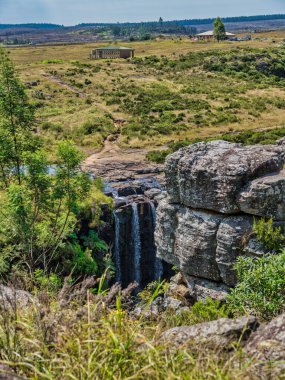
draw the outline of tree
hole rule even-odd
[[[0,138],[1,147],[0,158],[1,182],[7,187],[10,181],[10,176],[12,171],[16,171],[16,181],[21,185],[21,168],[24,164],[24,156],[26,152],[34,149],[36,140],[31,133],[34,127],[34,108],[29,102],[24,87],[17,77],[13,66],[7,55],[1,48],[0,51]]]
[[[23,86],[17,77],[13,66],[7,55],[1,50],[0,57],[0,174],[1,183],[0,210],[0,273],[6,270],[8,272],[15,263],[19,266],[27,268],[31,276],[37,268],[42,269],[46,273],[52,269],[53,264],[58,265],[58,255],[61,247],[66,244],[69,234],[74,231],[77,221],[76,217],[82,204],[88,198],[91,186],[91,181],[88,175],[80,170],[82,155],[71,142],[65,141],[58,144],[56,158],[56,165],[52,166],[45,153],[40,147],[34,133],[34,111]]]
[[[159,24],[162,25],[164,20],[163,19],[161,16],[159,19]]]
[[[217,40],[219,43],[222,39],[223,41],[226,37],[226,33],[224,24],[219,16],[214,22],[214,36]]]
[[[117,37],[121,35],[122,31],[121,27],[119,25],[115,25],[114,27],[113,25],[111,29],[114,36]]]

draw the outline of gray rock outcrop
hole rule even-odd
[[[280,378],[281,374],[285,375],[285,364],[284,360],[285,356],[285,313],[277,317],[267,324],[262,325],[250,338],[244,350],[244,353],[257,362],[257,371],[261,372],[262,378],[266,378],[266,373],[269,362],[270,364],[271,379],[276,378]]]
[[[238,213],[240,210],[237,200],[238,195],[246,183],[259,177],[265,175],[280,171],[283,167],[284,161],[284,147],[280,146],[255,146],[245,147],[240,144],[234,144],[224,141],[216,141],[208,143],[198,143],[186,148],[180,150],[167,158],[165,170],[166,176],[166,187],[172,203],[178,203],[193,208],[210,210],[226,214]]]
[[[242,317],[238,319],[232,319],[224,318],[209,322],[201,323],[191,326],[176,327],[166,331],[162,334],[161,339],[162,341],[171,343],[171,345],[177,347],[197,342],[199,343],[205,343],[208,345],[213,345],[220,348],[228,348],[232,343],[239,342],[243,340],[247,340],[250,334],[257,329],[258,325],[255,317]]]
[[[285,217],[285,170],[283,170],[279,173],[266,176],[253,180],[240,194],[238,200],[239,207],[242,212],[258,216],[273,217],[277,221],[284,221]]]
[[[167,196],[160,201],[157,211],[157,225],[155,234],[158,256],[162,259],[175,266],[191,279],[188,283],[190,291],[194,298],[200,299],[209,294],[218,299],[223,299],[229,288],[236,284],[236,275],[234,269],[234,264],[239,255],[259,256],[263,253],[262,248],[252,235],[252,230],[255,217],[267,217],[271,216],[278,225],[285,225],[285,172],[283,168],[285,161],[285,152],[284,145],[257,145],[248,147],[223,141],[215,141],[208,143],[198,143],[180,150],[167,157],[165,169]]]

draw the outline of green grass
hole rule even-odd
[[[11,58],[16,62],[21,78],[26,82],[40,81],[38,86],[28,89],[37,107],[38,130],[45,140],[52,155],[55,141],[65,138],[73,139],[86,154],[92,153],[102,147],[108,134],[118,136],[118,143],[124,148],[144,148],[149,151],[176,141],[202,139],[233,131],[275,128],[284,124],[285,105],[284,78],[284,47],[280,44],[285,35],[276,32],[267,34],[269,39],[265,41],[251,41],[244,43],[195,43],[188,40],[172,40],[135,42],[131,44],[136,50],[136,57],[133,61],[127,60],[113,60],[89,61],[88,56],[93,45],[27,47],[11,50]],[[83,126],[94,122],[97,118],[97,127],[87,134]],[[118,125],[115,120],[123,120]]]
[[[61,299],[41,292],[41,305],[39,310],[32,307],[28,310],[16,310],[0,314],[0,360],[10,365],[17,373],[30,379],[58,379],[62,380],[71,379],[147,379],[159,380],[170,379],[194,380],[209,379],[237,380],[249,373],[247,361],[241,362],[241,352],[238,346],[231,353],[221,350],[212,350],[204,346],[191,345],[176,348],[159,340],[161,333],[173,325],[177,318],[174,311],[169,310],[156,321],[151,322],[142,318],[131,318],[119,296],[112,304],[105,304],[103,293],[98,296],[88,292],[86,302],[83,293],[80,300],[73,298],[73,302],[65,302],[63,309]],[[209,301],[206,305],[198,304],[180,317],[180,321],[189,324],[210,320],[226,315],[225,309],[216,303]]]
[[[241,143],[247,145],[264,144],[262,145],[271,144],[276,144],[277,140],[285,136],[285,127],[278,128],[260,131],[247,131],[235,133],[230,133],[213,136],[209,138],[205,138],[201,139],[197,138],[192,140],[183,140],[175,142],[170,143],[168,148],[160,151],[150,151],[147,155],[147,159],[152,162],[163,163],[168,155],[176,151],[181,148],[195,143],[204,141],[206,142],[214,140],[223,140],[228,141],[234,143]]]

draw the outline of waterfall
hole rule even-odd
[[[157,257],[156,247],[154,245],[155,253],[155,279],[157,280],[162,279],[163,275],[163,265],[162,260]],[[156,225],[156,210],[155,205],[151,202],[149,203],[150,207],[153,224],[153,231],[155,231]]]
[[[132,216],[132,238],[134,253],[134,279],[139,285],[141,282],[141,246],[140,229],[138,207],[137,203],[133,203],[132,206],[133,213]]]
[[[116,211],[114,212],[115,228],[115,239],[114,254],[116,270],[116,282],[122,283],[121,282],[121,263],[120,240],[120,222],[119,218],[116,213]]]

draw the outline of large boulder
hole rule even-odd
[[[258,216],[268,217],[272,216],[275,221],[285,221],[285,170],[282,170],[281,172],[255,179],[247,185],[245,189],[239,194],[238,202],[240,210],[246,213]]]
[[[234,144],[224,141],[215,141],[208,143],[199,143],[180,150],[167,158],[165,169],[167,190],[172,202],[177,203],[194,208],[211,210],[227,214],[238,213],[240,210],[237,200],[238,194],[247,182],[254,179],[267,174],[280,171],[283,167],[284,161],[284,148],[281,146],[262,146],[260,145],[245,147],[240,144]]]
[[[5,285],[0,285],[0,310],[10,310],[15,308],[15,306],[19,309],[20,309],[31,306],[32,305],[38,306],[39,304],[38,300],[29,293],[29,292],[22,290],[15,289],[11,287],[3,286]]]
[[[285,375],[285,313],[277,317],[267,324],[262,325],[250,338],[244,350],[245,354],[251,357],[257,364],[258,368],[265,376],[261,378],[266,378],[265,372],[269,369],[272,377],[269,378],[275,379],[280,378],[281,374]],[[267,367],[270,362],[270,368]]]
[[[246,341],[250,335],[258,326],[258,324],[255,317],[244,317],[237,319],[230,319],[224,318],[210,322],[202,323],[191,326],[176,327],[166,331],[162,334],[161,339],[162,341],[171,343],[172,346],[178,347],[193,343],[205,343],[208,345],[215,346],[221,348],[229,348],[231,344],[238,342]]]

